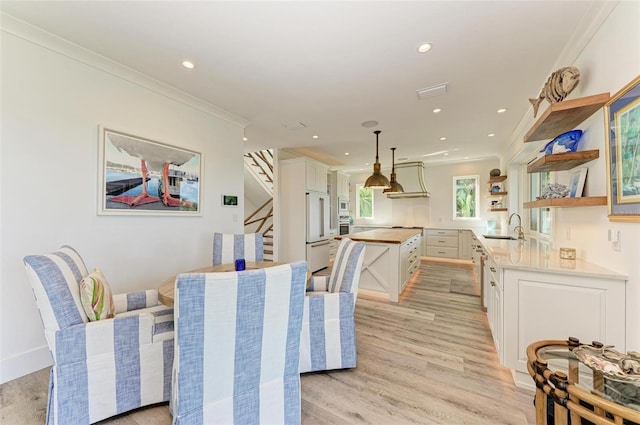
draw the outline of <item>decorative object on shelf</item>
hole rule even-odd
[[[559,251],[559,255],[561,259],[568,260],[575,260],[576,258],[576,249],[574,248],[560,248]]]
[[[534,108],[534,117],[536,117],[539,106],[542,100],[546,99],[550,104],[562,101],[578,84],[580,80],[580,72],[576,67],[571,66],[561,68],[552,73],[545,84],[537,98],[528,99]]]
[[[375,162],[373,166],[373,174],[365,181],[364,187],[372,189],[383,189],[389,186],[389,180],[381,172],[381,165],[379,161],[378,148],[378,138],[381,131],[377,130],[373,132],[376,134],[376,157]]]
[[[595,341],[590,345],[581,345],[573,349],[573,352],[579,360],[592,369],[599,372],[605,377],[614,381],[640,383],[640,353],[632,351],[626,354],[613,350],[613,346],[606,346],[601,343]]]
[[[383,190],[383,193],[403,193],[404,190],[401,184],[397,182],[396,178],[395,167],[395,147],[391,148],[392,154],[392,168],[391,179],[388,187]]]
[[[491,177],[496,177],[501,175],[501,170],[496,168],[489,171],[491,172],[489,173]]]
[[[543,152],[547,155],[560,153],[573,152],[577,151],[577,148],[583,134],[583,130],[572,130],[561,134],[546,144],[544,148],[539,152]]]
[[[500,185],[496,185],[498,184],[494,185],[493,185],[491,189],[492,192],[497,193],[501,191],[501,189]]]
[[[577,168],[570,171],[569,191],[569,197],[576,198],[582,197],[588,169],[585,167],[581,168]]]
[[[640,222],[640,75],[612,97],[605,105],[607,173],[608,211],[610,221]]]
[[[201,197],[202,155],[197,152],[169,145],[100,126],[99,131],[99,176],[100,184],[98,198],[98,214],[143,215],[201,215],[200,201]]]
[[[537,197],[537,199],[560,198],[566,197],[570,192],[569,188],[565,185],[555,183],[546,186],[541,196]]]

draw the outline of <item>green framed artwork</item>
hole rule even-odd
[[[640,222],[640,76],[638,76],[610,99],[605,106],[605,119],[607,170],[608,213],[610,221]]]

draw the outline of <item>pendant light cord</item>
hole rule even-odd
[[[379,162],[378,145],[378,137],[381,132],[380,130],[377,130],[373,132],[376,134],[376,162]]]

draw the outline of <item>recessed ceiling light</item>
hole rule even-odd
[[[444,141],[448,138],[444,137],[441,137],[440,140],[442,141]]]
[[[243,137],[243,141],[247,141],[249,139],[247,137]]]
[[[318,139],[318,135],[313,135],[312,138],[314,139]]]
[[[448,156],[450,154],[448,153],[444,153],[444,156]]]
[[[190,69],[192,69],[196,66],[191,62],[186,60],[182,62],[183,67]]]
[[[365,163],[366,166],[370,166],[369,165],[368,161],[367,163]]]
[[[503,113],[507,111],[507,109],[505,108],[500,108],[502,109],[499,109],[498,108],[497,113]]]
[[[433,113],[437,114],[438,113],[442,111],[442,109],[440,108],[435,108],[434,110],[433,108]]]
[[[349,152],[345,152],[344,155],[347,156],[349,155]]]
[[[466,160],[470,158],[467,156],[464,157],[465,161]]]
[[[367,120],[369,121],[364,121],[361,125],[362,127],[369,128],[377,126],[379,124],[378,121],[372,120]]]
[[[419,45],[417,49],[418,52],[421,53],[425,53],[432,49],[432,45],[429,43],[424,43],[420,45]]]
[[[494,137],[495,135],[495,133],[492,133],[488,134],[488,137]]]

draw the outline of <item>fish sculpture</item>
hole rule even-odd
[[[553,154],[569,152],[575,152],[583,134],[583,130],[572,130],[561,134],[546,144],[544,148],[539,152],[544,152],[546,155]]]
[[[570,66],[561,68],[552,73],[546,82],[538,97],[530,99],[529,100],[533,107],[534,111],[534,118],[536,117],[539,106],[542,100],[546,99],[550,104],[562,101],[578,84],[580,80],[580,72],[576,67]]]

